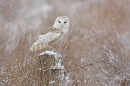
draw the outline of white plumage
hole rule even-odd
[[[37,51],[45,48],[51,45],[64,37],[68,31],[69,26],[70,22],[68,17],[64,16],[61,16],[57,17],[53,26],[54,27],[49,28],[44,34],[38,36],[38,39],[32,46],[29,50],[32,51]]]

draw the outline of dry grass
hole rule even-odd
[[[1,22],[0,29],[0,85],[7,86],[37,86],[45,81],[41,81],[38,75],[37,68],[37,55],[42,51],[36,52],[29,52],[28,50],[34,41],[36,41],[38,35],[44,30],[52,25],[56,17],[60,15],[65,15],[69,17],[71,22],[70,31],[64,39],[57,43],[52,46],[63,55],[64,62],[65,68],[67,71],[67,75],[70,75],[71,80],[68,84],[68,86],[109,86],[107,85],[114,86],[130,86],[130,80],[127,76],[130,76],[130,19],[129,15],[130,15],[129,7],[130,2],[127,0],[120,1],[112,0],[106,1],[102,0],[96,1],[97,0],[87,1],[64,1],[59,1],[55,2],[49,1],[45,3],[52,5],[53,9],[48,12],[47,16],[41,12],[34,15],[28,14],[33,12],[33,6],[29,3],[33,1],[28,1],[24,6],[20,5],[19,1],[15,2],[18,4],[12,3],[15,9],[10,10],[8,3],[12,2],[4,2],[0,1],[3,4],[0,4],[1,11],[0,18],[0,24]],[[94,64],[93,63],[99,61],[104,61],[110,63],[108,64],[102,62]],[[16,13],[20,10],[26,11],[20,14]],[[12,12],[14,13],[12,21],[9,19],[13,16],[9,13]],[[26,6],[28,6],[28,11],[25,10]],[[26,15],[30,15],[29,17],[25,17]],[[8,7],[4,7],[4,3],[6,6]],[[79,71],[78,68],[82,68]],[[42,5],[40,3],[39,7]],[[91,66],[88,64],[93,64]],[[17,9],[15,8],[20,7]],[[112,67],[115,66],[116,68]]]

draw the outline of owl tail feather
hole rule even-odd
[[[36,51],[46,48],[48,46],[47,43],[43,42],[36,41],[29,50],[30,51]]]

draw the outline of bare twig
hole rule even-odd
[[[91,66],[96,64],[101,63],[107,64],[121,72],[123,74],[129,79],[130,79],[130,77],[120,69],[117,67],[108,62],[104,61],[96,61],[98,62],[91,63],[87,65],[83,66],[79,68],[76,69],[79,70],[86,67]]]

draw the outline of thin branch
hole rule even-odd
[[[79,70],[86,67],[94,65],[100,63],[108,64],[109,65],[121,72],[123,74],[129,79],[130,79],[130,77],[126,74],[120,69],[117,67],[113,65],[108,62],[104,61],[99,61],[92,63],[81,67],[76,70]]]

